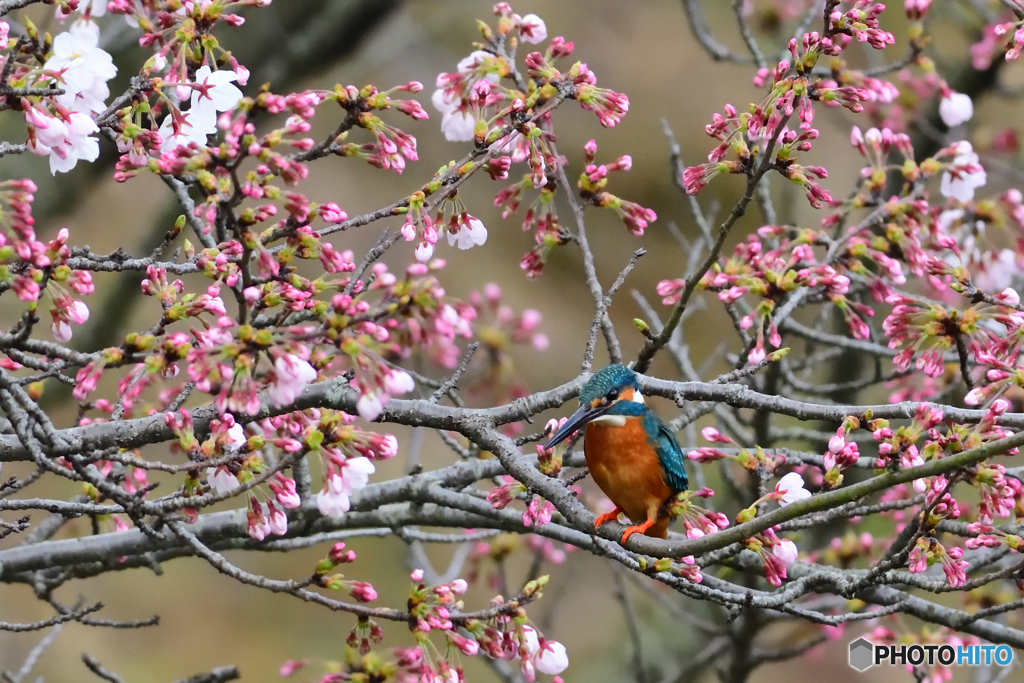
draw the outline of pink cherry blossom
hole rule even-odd
[[[227,495],[238,489],[240,485],[238,479],[224,466],[219,466],[218,468],[207,468],[207,481],[218,495]]]
[[[840,453],[846,446],[845,434],[841,428],[836,434],[831,437],[828,443],[828,450],[834,454]]]
[[[342,517],[350,508],[350,501],[348,496],[340,492],[329,486],[329,487],[318,492],[316,500],[319,511],[327,517],[338,518]]]
[[[796,544],[792,541],[788,539],[781,539],[772,549],[773,554],[782,562],[784,566],[788,568],[798,558],[798,550]]]
[[[982,388],[975,388],[970,390],[964,399],[965,405],[974,406],[980,405],[984,401],[985,393]]]
[[[1020,304],[1020,298],[1018,292],[1014,289],[1007,287],[994,297],[1006,306],[1015,307]]]
[[[355,600],[362,603],[371,602],[377,599],[378,595],[376,591],[372,585],[368,583],[359,581],[353,581],[349,592]]]
[[[289,660],[281,665],[278,672],[279,676],[284,677],[290,676],[298,671],[307,665],[307,660]]]
[[[704,439],[712,443],[734,443],[730,437],[722,434],[716,428],[708,426],[702,429],[701,434]]]
[[[53,337],[58,341],[66,343],[71,340],[73,333],[71,328],[67,321],[62,319],[54,318],[51,328]]]
[[[357,411],[361,417],[369,421],[375,420],[383,411],[383,404],[378,394],[374,393],[366,393],[361,395],[357,402]]]
[[[384,387],[388,394],[393,395],[401,395],[415,390],[415,383],[411,375],[403,370],[397,369],[391,369],[386,375],[384,381]]]
[[[293,509],[301,506],[301,500],[296,490],[296,485],[294,479],[288,478],[278,472],[268,483],[269,487],[274,494],[277,502],[287,509]]]
[[[275,407],[281,407],[293,403],[306,385],[314,381],[317,376],[316,370],[306,361],[293,354],[283,354],[276,359],[274,363],[275,374],[273,383],[268,390],[270,401]]]
[[[268,517],[268,522],[271,532],[276,535],[283,535],[287,533],[288,525],[288,520],[286,515],[283,511],[276,508],[271,508],[271,511]]]
[[[345,460],[339,472],[332,472],[327,478],[325,487],[317,494],[317,505],[323,515],[336,518],[343,516],[351,507],[350,497],[353,492],[365,487],[368,482],[370,476],[375,470],[373,463],[365,457],[355,457]]]
[[[39,129],[35,140],[30,141],[30,150],[39,155],[49,155],[51,173],[66,172],[74,168],[79,160],[94,161],[99,155],[98,141],[92,135],[100,130],[90,116],[77,112],[71,112],[65,121],[52,117],[45,117],[46,128]],[[43,118],[37,117],[31,122],[40,122]]]

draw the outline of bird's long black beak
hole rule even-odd
[[[550,449],[567,438],[575,431],[581,428],[594,419],[602,415],[610,409],[612,404],[596,407],[596,408],[589,405],[582,405],[567,421],[567,422],[552,435],[545,446],[546,449]]]

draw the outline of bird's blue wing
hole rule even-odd
[[[688,478],[685,467],[685,459],[680,446],[672,432],[653,411],[648,410],[644,418],[644,427],[653,445],[657,451],[666,483],[676,492],[688,490]]]

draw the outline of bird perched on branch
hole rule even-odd
[[[676,494],[689,488],[681,447],[671,431],[644,402],[635,373],[623,365],[610,365],[593,374],[580,393],[581,406],[549,440],[545,448],[551,448],[585,425],[584,447],[585,457],[591,476],[616,507],[612,512],[600,515],[596,521],[596,527],[616,519],[622,511],[635,523],[623,533],[621,541],[625,543],[634,532],[665,539],[670,520],[664,505]]]

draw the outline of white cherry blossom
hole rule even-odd
[[[547,39],[548,34],[545,21],[535,14],[528,14],[520,19],[520,33],[522,42],[532,44],[537,44],[542,42]]]
[[[92,135],[98,132],[98,127],[89,115],[76,112],[72,112],[67,123],[54,117],[48,117],[46,129],[37,129],[37,142],[29,147],[36,154],[45,155],[49,154],[51,174],[72,170],[79,160],[94,161],[99,155],[98,141]]]
[[[227,430],[228,439],[227,448],[232,451],[236,451],[245,446],[247,442],[242,425],[235,424]]]
[[[362,394],[357,401],[357,411],[361,417],[369,421],[375,420],[383,410],[383,404],[380,397],[375,393],[371,392]]]
[[[99,47],[99,28],[94,22],[78,21],[67,32],[57,35],[53,43],[54,54],[44,65],[45,70],[54,72],[65,92],[57,98],[61,105],[75,111],[101,112],[104,108],[104,103],[109,94],[107,82],[116,75],[117,69],[108,53]]]
[[[457,243],[459,249],[464,250],[477,246],[482,245],[486,242],[488,234],[487,229],[479,219],[471,217],[468,222],[461,227],[457,233],[447,232],[449,245],[453,246]]]
[[[332,473],[327,479],[325,488],[317,494],[317,502],[318,508],[323,515],[335,518],[340,517],[350,509],[351,503],[350,497],[354,491],[364,488],[368,482],[369,476],[375,472],[375,468],[372,462],[364,457],[354,457],[345,461],[341,469],[341,473]]]
[[[471,113],[455,110],[442,116],[441,129],[444,136],[447,140],[454,142],[467,142],[473,140],[476,123],[476,119]]]
[[[543,650],[541,649],[538,636],[533,628],[529,626],[524,626],[523,630],[526,640],[528,654],[534,666],[538,671],[550,675],[557,675],[563,672],[569,664],[566,648],[561,643],[545,638],[545,645]]]
[[[956,199],[961,202],[973,201],[975,189],[984,186],[987,181],[987,175],[984,169],[980,165],[978,155],[974,153],[971,144],[963,140],[957,144],[957,154],[952,163],[957,166],[976,165],[978,170],[970,173],[960,173],[960,177],[955,177],[948,171],[943,174],[940,186],[940,191],[943,196]]]
[[[214,489],[218,495],[227,495],[239,488],[240,485],[235,475],[230,472],[227,468],[220,466],[220,467],[207,469],[207,483]]]
[[[233,110],[242,97],[242,92],[232,83],[239,78],[235,71],[223,70],[213,72],[205,65],[197,70],[194,82],[204,87],[197,89],[193,88],[189,97],[189,108],[181,111],[185,116],[185,122],[178,133],[174,133],[172,116],[168,115],[161,124],[159,131],[163,140],[161,151],[165,153],[177,147],[187,147],[192,141],[201,146],[206,146],[208,136],[216,131],[217,113]]]
[[[227,70],[211,71],[210,67],[204,65],[197,70],[194,83],[205,86],[201,89],[193,89],[190,99],[190,112],[197,114],[197,120],[193,122],[193,126],[202,127],[208,120],[211,128],[215,127],[217,112],[232,111],[242,98],[242,92],[232,83],[239,78],[235,71]]]
[[[194,126],[188,112],[184,112],[185,119],[178,133],[173,132],[173,118],[170,114],[164,119],[158,131],[162,139],[161,152],[166,153],[178,147],[188,147],[190,143],[194,142],[201,147],[206,147],[208,135],[214,132],[213,128],[203,128]]]
[[[803,499],[810,497],[811,493],[804,488],[804,481],[799,473],[791,472],[783,476],[776,486],[776,492],[779,496],[780,505],[784,506]]]
[[[959,125],[971,119],[973,115],[973,103],[970,96],[962,93],[952,92],[942,98],[939,107],[939,113],[941,118],[946,125],[951,128]]]

